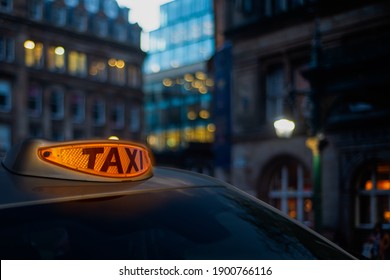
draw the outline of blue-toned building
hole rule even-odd
[[[156,151],[178,151],[188,148],[190,143],[211,143],[214,139],[215,126],[212,121],[211,109],[212,99],[211,91],[214,85],[214,81],[207,73],[207,62],[214,53],[214,29],[213,0],[176,0],[160,6],[160,27],[149,33],[149,50],[144,66],[145,115],[145,125],[149,144]]]

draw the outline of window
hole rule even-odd
[[[52,10],[52,20],[55,25],[60,26],[64,26],[66,23],[67,16],[66,11],[66,7],[54,6]]]
[[[166,131],[166,147],[169,149],[174,149],[178,148],[181,142],[181,131],[178,129],[170,129]]]
[[[11,12],[13,7],[13,1],[11,0],[0,0],[0,11],[9,12]]]
[[[29,17],[34,20],[41,20],[43,16],[43,0],[30,0],[29,3]]]
[[[43,65],[43,44],[39,42],[35,42],[31,40],[27,40],[24,42],[25,56],[25,65],[29,67],[34,67],[41,68]]]
[[[308,93],[310,90],[310,83],[303,77],[302,72],[307,66],[307,63],[298,62],[293,64],[291,68],[291,89],[294,95],[294,112],[296,113],[295,117],[295,121],[303,123],[310,118],[310,103],[308,97]]]
[[[189,31],[188,29],[189,34],[188,37],[192,40],[196,41],[197,40],[201,37],[202,33],[202,27],[200,24],[200,19],[196,18],[192,19],[191,19],[189,23]]]
[[[276,0],[275,3],[275,12],[277,13],[281,13],[287,11],[287,0]]]
[[[208,14],[210,15],[205,15],[202,19],[203,28],[202,29],[202,36],[207,37],[212,37],[214,34],[214,25],[212,15]]]
[[[29,89],[28,94],[27,100],[28,104],[28,112],[30,116],[34,117],[38,117],[41,115],[42,109],[42,88],[41,86],[36,84],[32,84]]]
[[[276,118],[284,115],[285,92],[284,87],[284,72],[282,66],[275,66],[270,69],[266,75],[266,117],[267,121],[273,122]]]
[[[141,111],[139,107],[131,106],[130,111],[130,126],[129,128],[131,132],[139,132],[141,128]]]
[[[81,76],[83,77],[86,75],[87,71],[87,59],[85,54],[83,53],[78,52],[74,51],[70,51],[69,53],[68,60],[68,70],[71,75]]]
[[[129,77],[128,80],[129,85],[135,87],[140,87],[141,85],[141,78],[142,80],[141,72],[140,68],[136,66],[132,65],[131,64],[128,68]]]
[[[84,121],[85,115],[85,99],[84,95],[80,94],[72,94],[70,103],[71,101],[70,107],[71,111],[71,115],[73,122],[78,123],[80,123]]]
[[[264,0],[264,12],[265,16],[272,16],[273,13],[272,8],[272,0]]]
[[[357,187],[358,187],[356,203],[357,226],[363,228],[373,228],[376,222],[383,222],[384,228],[390,229],[390,163],[381,161],[373,161],[366,164],[359,172],[360,176]]]
[[[127,25],[119,24],[117,22],[114,26],[114,33],[113,35],[115,39],[122,42],[126,41],[127,37]]]
[[[111,112],[111,118],[112,126],[116,129],[123,128],[124,126],[124,103],[122,102],[118,102],[114,104],[114,105]]]
[[[64,139],[64,130],[62,126],[57,126],[59,125],[55,126],[52,129],[51,135],[51,139],[55,141],[63,141]]]
[[[301,6],[304,5],[306,0],[292,0],[292,6],[295,7]]]
[[[95,60],[91,62],[89,68],[89,74],[94,80],[101,81],[106,81],[107,79],[107,71],[106,62],[102,60]]]
[[[62,91],[60,90],[53,90],[50,97],[50,111],[52,119],[57,119],[55,120],[62,119],[64,115],[64,95]],[[61,139],[59,138],[53,138],[56,139]]]
[[[0,80],[0,112],[9,112],[11,111],[12,103],[12,95],[11,84],[9,81],[5,80]]]
[[[67,6],[72,7],[76,7],[78,4],[79,0],[66,0],[64,1]]]
[[[15,42],[13,38],[6,37],[0,36],[0,61],[11,62],[13,62],[15,57]]]
[[[85,136],[85,131],[82,129],[75,129],[77,128],[73,129],[73,135],[72,139],[76,140],[81,139],[83,139]]]
[[[92,110],[93,116],[93,121],[94,125],[99,126],[100,126],[104,125],[105,121],[105,103],[103,99],[95,99],[93,106],[93,112]]]
[[[302,72],[308,65],[308,63],[295,63],[292,68],[292,80],[293,88],[295,91],[305,93],[309,91],[310,89],[310,84],[307,79],[304,78],[302,74]]]
[[[108,23],[106,19],[102,18],[98,18],[96,21],[95,31],[98,36],[102,37],[106,37],[108,33]]]
[[[269,199],[271,204],[293,218],[294,218],[308,226],[313,226],[314,218],[312,206],[312,190],[310,182],[310,176],[301,164],[295,160],[290,158],[288,158],[283,160],[284,163],[277,166],[273,171],[270,179],[269,190]]]
[[[86,8],[88,12],[92,13],[96,13],[99,9],[99,0],[86,0],[84,1],[85,5],[85,9]]]
[[[85,13],[79,10],[75,10],[72,14],[72,25],[74,29],[80,32],[83,32],[87,30],[87,17]]]
[[[242,13],[246,15],[251,15],[255,10],[255,5],[254,0],[236,0],[235,3],[235,8]]]
[[[41,124],[31,123],[29,126],[29,136],[32,137],[40,138],[43,137],[42,125]]]
[[[125,84],[126,80],[125,72],[126,66],[124,61],[120,59],[111,58],[108,62],[110,75],[110,81],[117,84]]]
[[[1,155],[9,150],[11,146],[11,127],[8,125],[4,124],[0,124],[0,155]]]
[[[65,49],[61,46],[50,46],[48,50],[48,66],[49,70],[54,71],[62,72],[65,71]]]

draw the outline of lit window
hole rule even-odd
[[[91,61],[89,68],[89,75],[95,80],[102,81],[106,81],[107,79],[107,70],[106,63],[102,60],[96,60],[92,62]]]
[[[169,149],[173,149],[177,148],[180,144],[181,137],[181,133],[180,130],[176,129],[172,129],[167,131],[166,145]]]
[[[38,42],[35,42],[30,40],[26,40],[24,43],[25,55],[25,65],[29,67],[37,67],[39,68],[43,66],[43,44]]]
[[[65,70],[65,49],[61,46],[55,46],[57,47],[51,46],[53,47],[49,47],[48,52],[48,66],[49,70],[54,71],[59,71],[61,72]]]
[[[3,61],[10,62],[14,61],[15,55],[15,42],[13,38],[11,38],[0,36],[0,61]]]
[[[51,92],[50,99],[50,111],[52,119],[59,120],[57,119],[62,119],[64,115],[64,95],[62,91],[60,90],[54,90]]]
[[[12,98],[11,84],[9,81],[5,80],[0,80],[0,112],[7,112],[11,111],[12,103]]]
[[[147,137],[147,141],[150,146],[155,150],[160,151],[164,149],[165,147],[164,137],[164,133],[162,132],[155,132],[157,133],[152,133]]]
[[[73,75],[81,76],[85,76],[87,71],[87,59],[85,54],[74,51],[70,51],[68,57],[68,69],[70,74]]]
[[[360,177],[358,183],[357,202],[356,206],[357,224],[358,227],[367,228],[373,228],[374,224],[378,222],[383,222],[383,226],[386,228],[390,228],[390,163],[374,161],[369,163],[363,167],[363,170],[359,171]]]
[[[30,86],[28,93],[28,101],[27,99],[28,105],[28,109],[29,115],[34,117],[38,117],[41,115],[42,109],[42,87],[36,84],[34,84]]]
[[[126,75],[125,77],[126,66],[124,60],[112,58],[108,60],[108,64],[110,68],[110,81],[114,83],[121,84],[125,84],[126,80]]]
[[[284,163],[279,165],[274,169],[270,178],[269,189],[269,199],[271,204],[293,218],[309,226],[313,226],[314,219],[312,205],[312,190],[310,182],[310,177],[307,171],[303,167],[303,166],[293,159],[283,159]]]

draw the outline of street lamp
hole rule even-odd
[[[311,83],[311,89],[308,94],[308,98],[310,105],[309,128],[309,136],[306,142],[306,146],[312,151],[312,179],[314,198],[313,196],[314,208],[315,229],[320,233],[322,229],[322,179],[322,151],[326,145],[327,141],[321,132],[322,128],[321,117],[320,97],[323,93],[323,81],[322,71],[323,67],[322,60],[322,52],[320,28],[320,20],[317,16],[315,20],[315,27],[311,51],[311,59],[309,67],[302,74]]]
[[[283,118],[279,118],[281,119],[277,119],[274,123],[274,126],[277,136],[283,138],[290,138],[295,128],[295,124],[293,121]]]
[[[306,141],[306,146],[312,151],[312,175],[314,211],[315,229],[320,232],[322,229],[322,181],[321,176],[322,172],[321,159],[321,153],[327,142],[324,136],[321,132],[320,109],[320,105],[319,98],[322,92],[321,73],[322,66],[321,61],[322,48],[321,46],[319,26],[319,19],[317,18],[315,22],[315,30],[312,45],[310,66],[303,74],[304,77],[310,81],[311,89],[307,96],[310,103],[309,130],[309,136]],[[295,126],[294,122],[283,118],[275,121],[274,124],[275,130],[278,137],[287,138],[291,136]]]

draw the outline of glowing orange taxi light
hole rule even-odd
[[[38,156],[44,161],[58,166],[67,168],[75,171],[93,175],[111,178],[126,179],[130,179],[138,177],[150,171],[152,165],[146,148],[125,142],[118,143],[117,141],[113,142],[103,142],[70,144],[42,147],[38,149]]]

